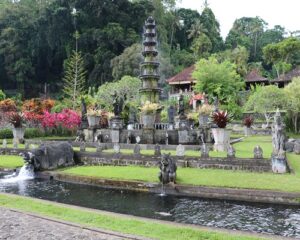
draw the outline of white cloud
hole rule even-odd
[[[259,16],[269,24],[268,27],[271,28],[275,25],[280,25],[285,27],[286,31],[291,31],[300,30],[300,0],[286,0],[282,1],[278,0],[208,0],[209,7],[212,9],[216,17],[220,24],[221,30],[221,35],[225,38],[229,31],[235,19],[243,17],[254,17]],[[189,8],[197,10],[201,13],[203,6],[204,1],[198,0],[183,0],[178,4],[178,8],[179,7]]]

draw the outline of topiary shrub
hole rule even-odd
[[[25,129],[25,133],[24,137],[28,139],[33,138],[35,138],[44,137],[45,135],[44,131],[40,130],[42,129],[36,128],[27,128]]]

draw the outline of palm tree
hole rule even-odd
[[[188,35],[188,39],[195,38],[199,37],[202,33],[207,33],[207,29],[204,26],[200,21],[199,19],[196,19],[195,23],[190,26],[192,27],[188,30],[187,31]]]

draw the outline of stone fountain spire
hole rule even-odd
[[[159,71],[159,63],[156,59],[158,54],[158,52],[156,48],[157,44],[156,33],[156,25],[155,21],[151,15],[145,22],[144,30],[143,47],[143,51],[142,53],[144,57],[144,62],[141,63],[141,71],[140,78],[142,81],[142,88],[140,89],[141,101],[142,105],[147,101],[154,103],[159,103],[159,97],[161,90],[158,86],[158,82],[160,78]]]

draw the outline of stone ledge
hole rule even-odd
[[[227,188],[198,186],[175,184],[169,184],[165,186],[165,193],[171,195],[184,196],[205,198],[212,199],[226,200],[259,203],[267,203],[300,206],[300,193],[294,193],[275,191],[264,190],[244,189]],[[161,193],[161,183],[151,183],[135,181],[121,180],[106,179],[73,175],[65,174],[57,172],[41,172],[38,177],[44,178],[48,178],[52,177],[56,180],[74,183],[86,184],[117,189],[122,189],[155,193]]]

